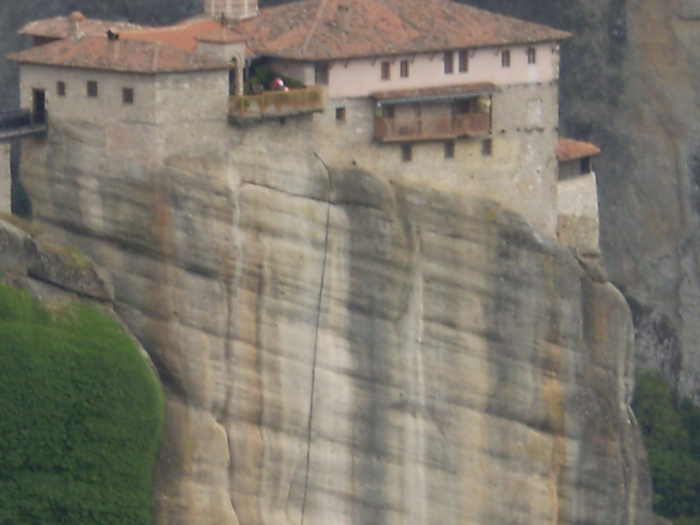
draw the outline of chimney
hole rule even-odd
[[[119,59],[119,34],[110,29],[107,31],[108,47],[111,61],[116,63]]]
[[[84,15],[80,12],[74,10],[69,17],[69,21],[70,35],[71,38],[80,38],[83,36],[82,27],[82,23],[85,19]]]
[[[258,0],[204,0],[204,13],[214,18],[219,18],[223,16],[226,20],[233,21],[243,20],[257,16],[258,10]]]

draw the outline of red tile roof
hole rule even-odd
[[[85,18],[80,12],[75,12],[68,16],[63,16],[33,21],[28,23],[19,30],[20,34],[32,36],[38,36],[50,38],[63,39],[75,36],[93,36],[105,35],[108,30],[116,32],[132,29],[141,29],[147,27],[121,21],[113,21],[90,19]],[[74,29],[78,30],[76,35]]]
[[[599,154],[601,150],[593,144],[587,142],[577,141],[571,139],[559,138],[558,141],[556,154],[559,162],[565,162],[582,158]]]
[[[8,55],[7,59],[23,63],[91,69],[141,73],[165,73],[221,69],[227,69],[229,65],[213,57],[200,55],[158,43],[127,40],[111,41],[103,37],[87,36],[77,40],[61,40]]]
[[[186,20],[175,25],[157,28],[124,23],[84,19],[80,14],[37,21],[26,25],[20,32],[28,35],[67,39],[75,36],[76,22],[79,36],[105,35],[108,28],[119,34],[122,47],[127,40],[163,44],[162,48],[133,46],[128,48],[138,55],[122,66],[107,55],[99,55],[99,44],[80,42],[72,52],[70,43],[31,53],[10,55],[16,60],[72,67],[86,67],[130,71],[154,71],[145,55],[168,55],[171,67],[181,70],[202,69],[194,65],[195,59],[166,50],[166,46],[187,52],[194,52],[198,40],[213,42],[231,42],[247,40],[248,48],[257,54],[312,61],[440,51],[445,50],[556,41],[570,36],[566,32],[492,13],[448,0],[302,0],[260,10],[258,16],[223,29],[220,21],[201,16]]]
[[[260,10],[258,16],[237,24],[236,29],[250,35],[252,48],[262,54],[294,59],[323,60],[436,51],[440,50],[555,41],[567,38],[570,34],[545,26],[518,20],[457,3],[451,0],[302,0]]]

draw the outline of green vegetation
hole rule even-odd
[[[0,524],[140,525],[151,523],[150,498],[151,474],[162,422],[162,399],[158,385],[135,345],[117,322],[92,307],[77,305],[50,311],[34,302],[25,292],[0,286],[0,455]]]
[[[700,410],[687,399],[675,403],[668,384],[660,375],[650,372],[639,372],[636,379],[636,389],[633,407],[643,434],[651,472],[654,491],[654,512],[670,519],[677,525],[700,525]]]

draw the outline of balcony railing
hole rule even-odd
[[[320,111],[324,108],[323,87],[311,87],[307,88],[292,89],[288,91],[267,91],[257,95],[231,96],[229,106],[229,114],[232,119],[239,121],[281,117]]]
[[[375,117],[374,138],[380,142],[392,142],[430,140],[451,139],[463,136],[476,137],[489,135],[491,119],[488,112],[480,112],[453,116],[402,118]]]
[[[0,113],[0,141],[7,141],[46,133],[47,129],[47,114],[45,110],[32,111],[28,109],[19,109]]]

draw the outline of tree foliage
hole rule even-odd
[[[0,524],[101,524],[146,524],[151,522],[150,501],[151,474],[162,422],[162,397],[156,381],[133,342],[115,321],[94,308],[82,305],[64,306],[51,312],[34,302],[25,292],[0,286],[0,464]]]
[[[700,410],[689,400],[685,399],[678,403],[674,399],[668,384],[660,375],[652,372],[641,372],[637,374],[635,398],[632,405],[640,425],[644,439],[651,471],[654,494],[654,511],[658,514],[673,520],[675,524],[692,525],[700,525]]]

